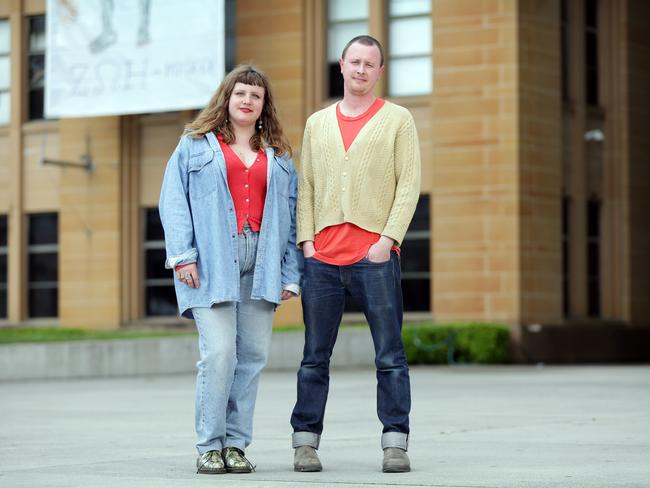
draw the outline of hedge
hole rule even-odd
[[[507,363],[510,359],[509,353],[510,329],[506,325],[494,324],[470,323],[468,324],[410,324],[403,327],[402,335],[409,364],[413,365],[418,364],[473,363],[494,364]]]

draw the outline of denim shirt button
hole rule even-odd
[[[234,239],[236,237],[235,234],[233,234],[230,236]]]

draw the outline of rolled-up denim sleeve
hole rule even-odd
[[[289,207],[291,219],[289,240],[282,262],[282,288],[293,292],[299,295],[300,289],[303,261],[303,256],[302,251],[296,246],[296,207],[298,188],[298,178],[292,161],[289,161],[289,165],[291,178],[289,197]]]
[[[164,230],[166,251],[166,257],[165,268],[172,269],[178,265],[196,262],[198,258],[198,252],[194,245],[194,233],[191,210],[188,194],[188,174],[187,167],[189,158],[187,144],[187,138],[183,136],[169,160],[164,174],[159,203],[159,212]]]

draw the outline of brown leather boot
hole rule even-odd
[[[384,448],[384,454],[382,468],[383,473],[389,473],[410,472],[410,462],[407,453],[403,449],[392,447]]]
[[[294,458],[294,471],[301,472],[318,472],[322,471],[322,466],[317,454],[316,449],[310,446],[300,446],[295,449]]]

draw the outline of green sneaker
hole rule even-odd
[[[225,474],[227,471],[220,451],[216,450],[210,450],[198,456],[197,461],[197,473],[206,474]]]
[[[223,449],[223,458],[227,472],[230,473],[251,473],[255,468],[249,460],[244,455],[243,451],[234,447],[227,447]]]

